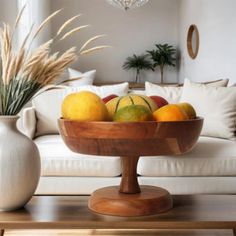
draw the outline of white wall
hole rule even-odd
[[[12,1],[6,0],[0,0],[0,23],[5,22],[11,25],[12,26],[14,25],[17,13],[17,0],[10,0]],[[18,42],[18,34],[16,33],[15,32],[13,41],[13,45],[16,49]],[[1,24],[0,24],[1,27],[3,25]]]
[[[50,1],[48,0],[18,0],[18,9],[20,10],[25,5],[26,5],[26,9],[24,11],[22,18],[20,22],[19,33],[19,40],[22,42],[25,38],[25,37],[29,32],[32,25],[33,23],[34,25],[34,31],[35,33],[39,26],[50,14]],[[49,22],[41,31],[38,35],[33,42],[32,47],[33,48],[35,48],[47,41],[51,38],[51,22]]]
[[[16,34],[17,35],[16,40],[16,45],[20,46],[20,44],[28,33],[33,22],[35,30],[41,23],[44,19],[50,15],[50,0],[0,0],[0,21],[5,22],[13,26],[14,22],[19,12],[26,3],[26,9],[25,9],[19,24],[18,30]],[[51,38],[51,24],[49,23],[42,31],[34,41],[32,47],[35,47],[48,40]]]
[[[178,0],[150,0],[149,3],[139,8],[125,12],[110,5],[104,0],[51,0],[51,11],[64,7],[64,17],[58,18],[58,21],[54,21],[52,28],[55,34],[57,28],[62,24],[64,20],[79,13],[84,14],[79,21],[82,24],[91,24],[92,27],[81,32],[76,35],[73,39],[57,45],[58,50],[64,49],[70,45],[75,44],[79,46],[88,38],[96,34],[107,34],[108,38],[98,41],[102,44],[110,44],[113,48],[82,58],[72,67],[82,71],[93,69],[97,69],[97,81],[104,81],[108,82],[117,81],[132,81],[134,77],[132,72],[123,71],[122,66],[126,58],[134,53],[140,54],[153,48],[155,43],[169,43],[174,45],[178,44]],[[176,69],[168,69],[165,74],[166,82],[177,82],[177,76]],[[154,72],[145,73],[143,79],[156,82],[160,81],[159,71]]]
[[[215,80],[221,78],[230,78],[231,83],[236,82],[236,13],[235,15],[236,7],[236,0],[181,0],[180,7],[179,31],[180,47],[182,53],[179,77],[180,81],[187,77],[195,81],[204,81]],[[200,40],[200,46],[199,53],[196,59],[192,60],[187,54],[186,41],[188,27],[192,24],[196,24],[199,30]]]
[[[15,18],[17,14],[17,0],[0,0],[0,21],[3,22],[3,21],[8,23],[12,25],[13,25]]]
[[[84,15],[79,21],[80,25],[90,23],[93,27],[89,28],[78,34],[73,40],[69,40],[62,44],[57,45],[58,50],[64,49],[69,46],[75,44],[79,45],[92,35],[104,33],[108,34],[107,38],[99,41],[100,43],[111,44],[113,48],[80,59],[73,67],[82,71],[96,68],[98,71],[97,81],[108,81],[106,82],[118,81],[133,80],[133,73],[129,72],[123,71],[121,67],[126,57],[135,53],[139,54],[153,47],[154,43],[161,42],[166,42],[179,46],[181,52],[180,71],[172,68],[167,70],[165,77],[167,82],[176,82],[178,76],[181,82],[186,76],[195,81],[201,81],[214,80],[220,78],[230,78],[231,83],[236,82],[236,13],[235,15],[236,4],[236,0],[152,0],[143,7],[127,12],[122,11],[111,6],[104,0],[31,0],[36,4],[32,12],[35,17],[41,12],[41,19],[47,16],[49,12],[64,7],[64,12],[53,24],[53,32],[55,33],[58,26],[66,19],[78,13],[84,13]],[[187,31],[190,24],[197,24],[200,35],[200,48],[198,57],[193,61],[187,54],[186,41]],[[12,24],[17,14],[17,0],[0,0],[0,21],[6,21]],[[145,73],[143,78],[155,82],[160,79],[159,71],[154,72]],[[51,10],[48,6],[49,1],[51,1]]]

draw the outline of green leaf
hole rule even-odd
[[[153,62],[154,67],[166,65],[171,66],[175,66],[176,58],[176,50],[172,45],[166,44],[156,44],[156,49],[151,51],[147,51],[147,52],[150,56]]]
[[[132,57],[128,57],[123,65],[123,69],[127,70],[131,70],[132,69],[140,71],[143,70],[154,70],[153,65],[149,58],[147,54],[139,55],[134,54]]]
[[[17,115],[20,111],[31,99],[37,92],[41,89],[42,85],[38,83],[33,80],[28,80],[24,78],[13,78],[7,85],[3,84],[2,80],[0,78],[0,115]]]

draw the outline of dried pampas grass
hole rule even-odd
[[[85,28],[89,27],[91,25],[82,25],[84,26],[77,27],[68,32],[63,35],[63,38],[62,36],[60,40],[63,40],[67,38],[73,34],[78,32]]]
[[[53,13],[42,22],[36,31],[33,37],[33,40],[36,38],[40,31],[44,28],[46,24],[48,24],[50,20],[56,16],[56,15],[60,13],[62,9],[61,9],[59,10],[58,10]]]
[[[89,44],[98,39],[107,36],[105,34],[103,35],[98,35],[93,37],[88,40],[81,46],[80,51],[80,52],[88,46]]]
[[[64,23],[59,29],[57,33],[57,36],[61,34],[65,28],[78,18],[82,15],[80,14],[78,15],[77,15],[71,18]]]
[[[51,47],[59,37],[59,42],[66,39],[85,28],[86,28],[90,25],[85,25],[77,27],[65,32],[66,28],[73,22],[81,16],[79,15],[74,16],[61,25],[55,37],[47,42],[46,42],[31,52],[31,46],[34,40],[48,23],[62,11],[62,9],[56,11],[44,20],[38,27],[34,33],[33,31],[34,23],[25,37],[17,52],[13,51],[13,45],[12,47],[13,38],[26,7],[25,5],[21,10],[16,18],[13,28],[4,23],[0,30],[0,115],[15,115],[19,113],[23,106],[44,88],[53,83],[63,72],[68,65],[77,59],[77,54],[82,55],[86,55],[95,51],[103,49],[109,46],[99,46],[88,49],[85,49],[89,44],[106,35],[98,35],[89,39],[88,41],[83,44],[79,51],[74,47],[70,48],[64,52],[59,52],[51,53]]]
[[[81,51],[80,54],[81,55],[86,55],[96,51],[102,50],[106,48],[109,48],[111,46],[103,45],[102,46],[98,46],[85,50]]]

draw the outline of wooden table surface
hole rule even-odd
[[[88,196],[36,196],[22,209],[12,212],[0,212],[0,229],[232,229],[236,228],[236,195],[189,195],[183,196],[173,196],[174,202],[174,208],[168,212],[157,215],[145,217],[118,217],[106,216],[95,214],[87,208]]]

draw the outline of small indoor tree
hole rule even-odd
[[[135,53],[132,57],[128,57],[125,62],[122,69],[129,70],[131,69],[136,70],[136,77],[135,81],[136,83],[140,81],[140,72],[143,70],[154,70],[152,62],[149,59],[147,54],[139,55],[135,55]]]
[[[176,58],[176,50],[172,45],[164,44],[156,44],[156,49],[155,49],[151,51],[147,51],[151,57],[151,58],[153,62],[153,67],[155,68],[159,66],[160,67],[161,77],[161,83],[163,83],[164,79],[163,75],[164,73],[164,67],[167,66],[175,66]]]

